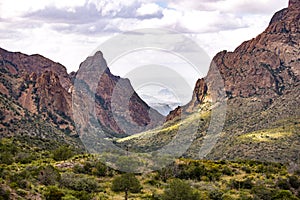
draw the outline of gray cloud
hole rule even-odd
[[[74,8],[74,11],[69,11],[65,9],[59,9],[55,7],[47,7],[41,10],[36,11],[31,13],[29,13],[23,16],[25,18],[39,20],[46,22],[58,23],[62,23],[79,24],[95,22],[96,21],[102,17],[96,8],[94,4],[90,4],[83,7],[78,7]]]

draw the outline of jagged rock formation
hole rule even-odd
[[[95,108],[96,115],[101,125],[111,130],[115,133],[131,134],[143,131],[148,129],[153,128],[164,121],[163,116],[156,111],[150,108],[136,93],[132,87],[128,79],[123,79],[117,76],[112,75],[101,52],[97,52],[92,56],[87,58],[81,65],[76,77],[75,83],[85,83],[89,89],[95,93]],[[85,124],[89,116],[87,112],[78,111],[84,115],[78,115],[77,122]],[[88,107],[91,105],[86,105],[86,101],[87,95],[82,95],[75,104],[85,105],[84,107]]]
[[[290,1],[290,7],[275,14],[269,26],[264,32],[253,39],[242,44],[233,52],[222,51],[214,57],[213,61],[216,65],[225,81],[225,88],[229,97],[241,97],[262,96],[269,97],[271,98],[283,94],[285,89],[292,86],[296,82],[300,80],[300,62],[299,58],[300,40],[300,29],[299,25],[300,17],[299,7],[300,1]]]
[[[175,110],[171,111],[167,117],[166,116],[166,121],[170,121],[178,117],[181,117],[181,114],[185,113],[186,114],[194,112],[196,107],[200,104],[203,103],[205,96],[206,98],[208,88],[206,82],[206,81],[203,77],[196,82],[195,87],[193,91],[193,95],[191,101],[186,105],[182,107],[178,106]]]

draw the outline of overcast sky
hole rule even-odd
[[[196,41],[211,57],[223,49],[232,50],[245,40],[251,39],[266,28],[273,14],[277,11],[287,6],[289,0],[168,0],[164,1],[160,0],[25,0],[0,0],[0,47],[13,51],[19,51],[29,54],[39,53],[66,66],[69,72],[78,69],[80,63],[98,47],[101,43],[120,32],[143,28],[166,28],[180,32]]]

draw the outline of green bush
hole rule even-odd
[[[119,192],[125,192],[125,199],[129,198],[128,197],[128,192],[136,193],[140,192],[141,188],[142,188],[139,181],[134,175],[135,174],[125,173],[127,174],[123,174],[120,176],[115,177],[112,183],[112,188],[111,186],[112,191]]]
[[[272,190],[269,189],[264,186],[256,186],[252,188],[251,192],[254,196],[254,200],[271,200],[272,194]]]
[[[190,185],[183,181],[179,179],[173,179],[165,190],[162,197],[163,200],[198,200],[199,198],[199,194],[193,191],[193,190],[190,186]]]
[[[63,175],[62,173],[60,184],[62,187],[66,187],[66,188],[78,191],[94,192],[97,191],[98,187],[98,185],[97,181],[93,178],[88,177],[81,175],[77,175],[73,173],[64,173]]]
[[[279,190],[279,191],[275,193],[275,194],[272,198],[272,200],[298,200],[298,198],[293,195],[290,191],[286,190]]]
[[[223,198],[222,199],[223,193],[223,192],[218,190],[214,190],[210,192],[209,195],[210,199],[215,200],[222,200]]]
[[[64,146],[62,146],[52,152],[53,156],[53,159],[57,161],[61,161],[66,160],[70,158],[75,155],[73,151],[70,147]]]
[[[294,189],[298,189],[300,186],[300,181],[298,177],[294,175],[290,176],[288,178],[289,183]]]
[[[46,199],[47,200],[62,200],[62,198],[64,195],[64,193],[58,188],[56,187],[58,186],[49,186],[46,191],[44,195]]]
[[[287,179],[280,179],[276,182],[278,183],[276,184],[278,188],[282,189],[283,190],[289,190],[290,188],[290,187],[289,183]]]
[[[39,176],[39,180],[41,184],[48,186],[49,185],[54,185],[58,182],[59,182],[61,177],[59,171],[52,166],[50,165],[47,166],[40,170]]]

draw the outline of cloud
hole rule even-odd
[[[161,18],[163,17],[162,8],[157,4],[153,3],[149,3],[145,4],[143,3],[136,11],[137,17],[140,18],[144,19],[149,18]]]
[[[288,1],[254,0],[143,0],[74,0],[70,1],[54,0],[28,0],[24,1],[16,0],[0,0],[0,38],[1,46],[10,50],[22,51],[26,53],[41,53],[68,66],[76,66],[91,52],[106,38],[111,37],[120,32],[143,28],[166,28],[181,32],[198,40],[211,55],[222,49],[232,49],[246,39],[253,37],[265,28],[274,12],[286,6]]]
[[[43,21],[45,22],[58,23],[65,23],[76,24],[91,23],[96,21],[102,17],[96,8],[95,5],[91,4],[91,5],[80,7],[76,7],[72,9],[65,9],[53,7],[53,6],[49,7],[45,7],[44,9],[32,12],[24,15],[23,17],[25,18]]]

